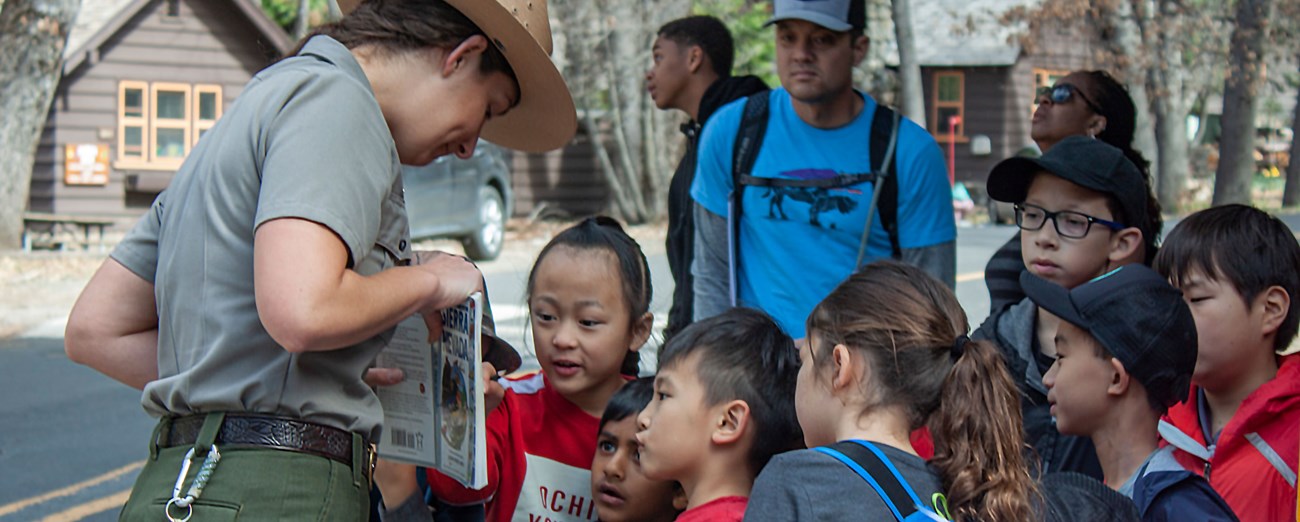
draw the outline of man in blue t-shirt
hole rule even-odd
[[[749,176],[795,180],[844,179],[873,172],[869,147],[872,123],[878,105],[873,98],[852,88],[852,68],[865,57],[869,42],[864,33],[865,9],[863,0],[776,0],[771,24],[776,26],[777,69],[783,88],[770,92],[766,131]],[[737,304],[766,310],[794,338],[804,337],[804,321],[814,305],[857,268],[874,185],[869,181],[831,188],[815,186],[751,186],[744,190],[738,242]],[[897,185],[897,236],[902,260],[920,267],[951,286],[955,284],[955,227],[950,187],[941,150],[925,130],[905,118],[900,123],[893,162]],[[695,205],[694,313],[696,321],[715,315],[731,306],[728,240],[733,151],[746,103],[742,99],[721,108],[705,125],[699,146],[697,174],[691,190]],[[873,214],[862,264],[891,256],[892,246],[876,209]]]

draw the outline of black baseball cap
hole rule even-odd
[[[1016,157],[1003,160],[992,169],[987,182],[988,196],[998,201],[1017,203],[1025,201],[1030,184],[1037,173],[1046,172],[1086,188],[1116,197],[1124,214],[1122,224],[1128,227],[1137,227],[1142,231],[1144,242],[1151,243],[1159,231],[1150,230],[1147,208],[1148,186],[1144,175],[1119,149],[1102,141],[1083,136],[1070,136],[1055,145],[1038,158]]]
[[[1087,331],[1141,383],[1152,400],[1166,408],[1186,399],[1197,356],[1197,337],[1194,319],[1181,293],[1156,272],[1140,264],[1123,266],[1070,290],[1027,272],[1022,272],[1020,282],[1027,296],[1036,304],[1059,318]]]

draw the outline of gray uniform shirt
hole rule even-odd
[[[745,514],[744,520],[761,522],[876,520],[885,521],[896,520],[882,499],[865,480],[843,463],[830,456],[814,450],[809,449],[789,452],[775,456],[763,469],[753,486]],[[935,500],[941,489],[939,477],[921,458],[882,444],[875,444],[902,475],[920,499],[923,506],[936,511]]]
[[[255,229],[269,220],[287,217],[301,218],[327,226],[347,245],[350,269],[368,276],[409,257],[407,224],[396,147],[366,76],[347,48],[329,37],[316,36],[298,54],[258,73],[218,123],[201,139],[169,186],[111,256],[137,275],[154,284],[159,318],[158,379],[145,387],[142,401],[146,411],[155,416],[225,411],[266,413],[300,418],[356,432],[375,441],[383,413],[374,393],[361,378],[392,331],[348,348],[293,355],[278,345],[262,326],[254,301],[253,244]]]

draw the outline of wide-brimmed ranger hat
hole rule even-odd
[[[520,93],[519,103],[501,117],[493,117],[484,124],[480,137],[502,146],[528,152],[542,152],[558,148],[569,142],[576,132],[576,111],[572,97],[560,73],[550,58],[553,47],[546,0],[441,0],[468,17],[503,54],[518,81]],[[338,0],[339,7],[346,15],[366,0]]]

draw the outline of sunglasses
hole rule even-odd
[[[1066,103],[1075,96],[1082,100],[1089,109],[1098,114],[1102,113],[1101,108],[1090,100],[1087,97],[1077,86],[1067,83],[1059,83],[1051,87],[1039,87],[1036,91],[1036,101],[1045,100],[1053,104],[1062,104]]]

